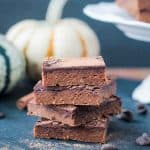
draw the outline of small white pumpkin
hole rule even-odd
[[[4,36],[0,35],[0,94],[4,94],[11,90],[23,76],[25,73],[25,62],[24,57],[20,51],[15,48],[12,44],[8,42]]]
[[[45,56],[46,57],[51,57],[51,56],[59,58],[62,57],[78,57],[95,56],[99,55],[100,51],[100,47],[98,39],[96,35],[92,29],[88,25],[82,21],[78,19],[70,18],[61,19],[62,11],[65,4],[68,0],[52,0],[48,8],[46,19],[45,21],[29,20],[25,20],[20,22],[16,24],[10,28],[6,35],[8,40],[9,40],[15,44],[17,48],[19,48],[24,54],[26,58],[27,62],[27,66],[28,72],[33,79],[39,79],[41,74],[41,64]]]

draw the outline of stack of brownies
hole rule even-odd
[[[137,20],[143,21],[146,22],[150,22],[150,0],[116,0],[118,5],[126,9],[131,15],[135,16]]]
[[[34,127],[34,138],[46,138],[50,139],[52,138],[57,139],[72,140],[88,142],[96,142],[105,143],[109,119],[109,116],[116,115],[121,112],[121,103],[119,98],[115,96],[116,92],[116,85],[114,81],[106,77],[106,69],[104,61],[102,57],[98,57],[94,58],[80,58],[60,59],[48,58],[43,62],[42,73],[42,80],[37,83],[34,88],[34,100],[30,101],[28,105],[28,114],[41,117],[41,120],[36,123]]]

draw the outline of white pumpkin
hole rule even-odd
[[[25,72],[25,62],[24,57],[20,51],[15,48],[12,44],[8,42],[4,36],[0,35],[0,94],[4,94],[12,89],[23,76]]]
[[[96,35],[92,29],[84,22],[78,19],[70,18],[61,19],[62,10],[67,0],[52,0],[48,8],[46,19],[45,21],[29,20],[25,20],[20,22],[16,24],[10,28],[6,35],[7,39],[14,43],[24,54],[26,58],[28,67],[28,71],[30,75],[33,79],[39,79],[41,74],[41,64],[45,56],[46,57],[51,57],[51,56],[59,58],[62,57],[78,57],[95,56],[99,55],[100,47],[98,39]]]

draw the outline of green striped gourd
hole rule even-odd
[[[23,76],[25,72],[25,63],[24,58],[20,51],[16,49],[13,45],[6,40],[4,36],[0,35],[0,94],[2,94],[6,93],[12,89]]]

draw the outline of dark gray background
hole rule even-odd
[[[72,17],[76,17],[80,18],[89,23],[92,28],[96,31],[101,42],[102,51],[102,55],[104,56],[106,63],[109,66],[123,66],[121,67],[130,66],[135,67],[150,66],[150,43],[142,42],[126,38],[122,33],[111,24],[107,24],[100,22],[98,22],[89,18],[82,13],[82,8],[88,3],[95,3],[101,1],[99,0],[69,0],[65,8],[63,16]],[[9,27],[18,21],[28,18],[44,19],[47,7],[49,0],[0,0],[0,32],[5,33]],[[110,0],[104,0],[107,1],[112,1]]]

